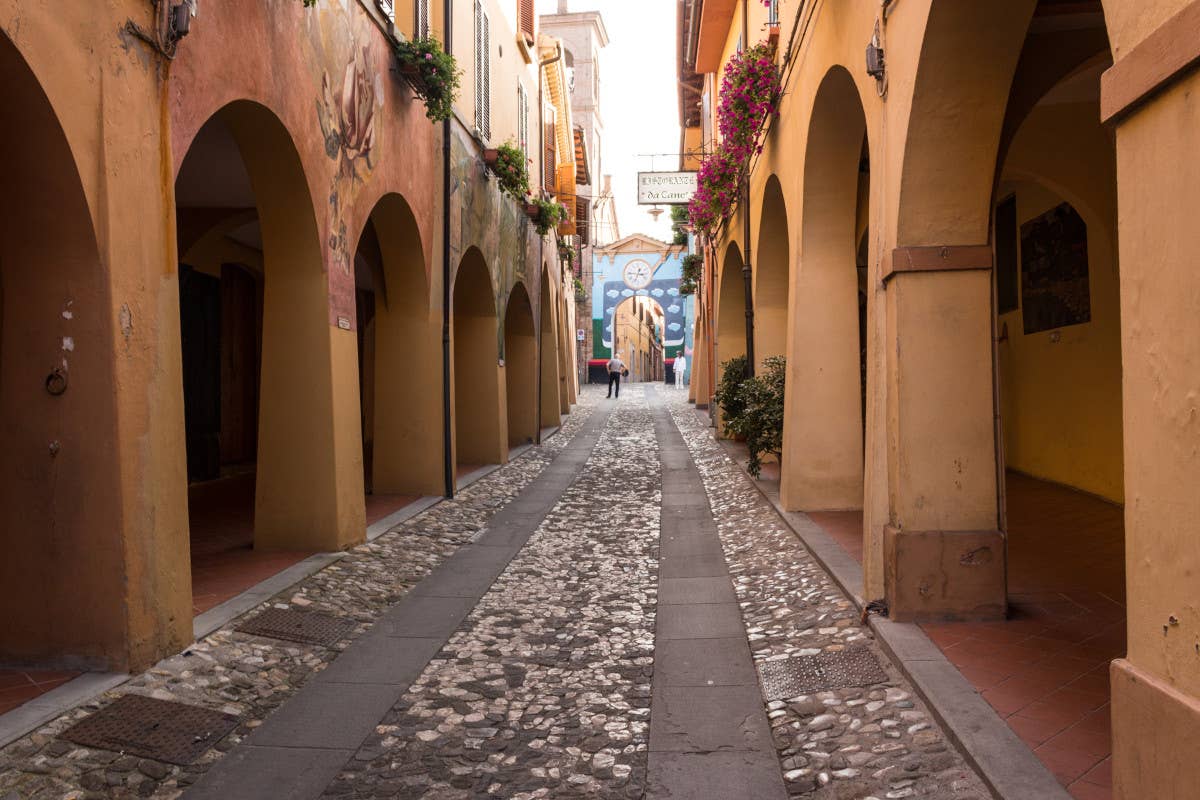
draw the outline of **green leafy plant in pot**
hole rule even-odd
[[[394,48],[398,64],[397,70],[411,86],[415,94],[423,100],[426,108],[426,116],[433,121],[443,121],[453,116],[453,106],[460,84],[461,73],[453,56],[443,50],[439,42],[430,36],[407,41],[397,42]]]

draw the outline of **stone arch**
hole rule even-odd
[[[472,246],[465,253],[455,273],[453,288],[453,406],[456,473],[459,477],[475,468],[507,461],[507,437],[502,424],[503,379],[498,368],[498,319],[495,296],[490,270],[481,252]]]
[[[761,200],[756,253],[757,262],[754,266],[755,357],[760,361],[770,356],[785,356],[787,352],[789,291],[791,277],[787,209],[779,178],[772,174],[767,180]]]
[[[788,377],[787,408],[781,483],[782,500],[790,510],[839,510],[863,508],[863,436],[856,226],[859,218],[860,168],[866,125],[863,103],[847,69],[837,66],[828,71],[818,90],[810,117],[803,177],[803,203]]]
[[[510,448],[536,441],[539,425],[537,413],[538,374],[537,367],[537,342],[532,305],[524,283],[517,282],[510,291],[505,311],[504,328],[504,355],[506,398],[507,440]]]
[[[540,428],[556,427],[560,424],[562,395],[566,393],[565,381],[560,373],[561,360],[559,338],[561,324],[558,319],[555,299],[552,293],[548,267],[543,266],[539,295],[540,319],[539,349],[540,375]]]
[[[408,202],[400,194],[388,193],[379,199],[364,225],[355,257],[358,280],[360,360],[364,433],[364,460],[372,491],[378,494],[441,495],[443,470],[441,374],[441,318],[431,312],[426,260],[416,219]],[[370,292],[363,289],[364,280],[371,280]]]
[[[0,32],[0,100],[13,122],[0,129],[0,541],[5,553],[0,562],[0,660],[72,668],[102,668],[126,665],[129,587],[123,533],[113,342],[115,314],[108,279],[74,152],[44,86],[12,41]]]
[[[719,276],[719,287],[717,300],[715,349],[716,359],[715,380],[720,381],[723,364],[729,360],[746,354],[746,310],[742,255],[737,243],[730,243],[725,252]]]
[[[289,132],[273,111],[254,101],[238,100],[225,105],[202,126],[182,159],[175,185],[178,228],[196,231],[196,221],[252,213],[251,221],[219,237],[202,233],[188,250],[179,254],[183,315],[185,410],[190,472],[195,479],[209,479],[221,473],[222,371],[211,368],[214,361],[230,357],[214,330],[228,328],[227,308],[220,300],[229,293],[223,275],[232,250],[262,276],[254,299],[244,298],[236,305],[257,304],[257,365],[241,364],[241,369],[257,369],[257,447],[253,463],[253,540],[258,549],[335,550],[362,539],[365,533],[359,422],[352,397],[358,381],[354,333],[331,325],[328,286],[320,234],[300,156]],[[254,336],[252,321],[240,324],[244,336]]]
[[[626,380],[630,382],[660,381],[660,374],[665,368],[664,360],[666,337],[665,325],[668,315],[662,301],[650,295],[634,295],[620,300],[614,308],[612,317],[614,352],[620,351],[621,357],[630,373]],[[657,309],[656,313],[663,323],[662,335],[657,343],[657,348],[649,341],[640,341],[642,320],[637,321],[639,326],[637,333],[639,337],[637,353],[633,344],[629,340],[629,330],[620,331],[622,316],[621,309],[630,304],[637,304],[647,302]]]

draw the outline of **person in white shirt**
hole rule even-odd
[[[682,388],[685,384],[684,376],[687,368],[687,361],[682,351],[673,362],[673,368],[676,388]]]
[[[614,389],[614,385],[616,395],[619,399],[620,383],[621,377],[626,368],[620,357],[619,351],[611,357],[607,364],[607,368],[609,379],[608,398],[613,397]]]

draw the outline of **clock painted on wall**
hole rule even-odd
[[[638,290],[646,288],[651,282],[652,274],[651,269],[648,263],[642,260],[632,260],[623,268],[623,279],[627,287],[634,290]]]

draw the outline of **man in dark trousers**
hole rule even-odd
[[[607,368],[609,379],[608,398],[613,397],[615,387],[617,397],[619,398],[620,384],[620,380],[625,367],[619,356],[619,353],[615,353],[607,363]]]

